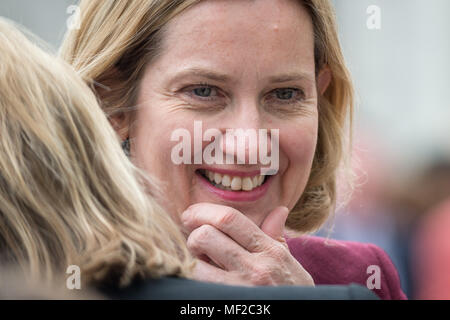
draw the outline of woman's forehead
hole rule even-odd
[[[190,67],[189,64],[194,61],[220,66],[227,69],[234,68],[242,70],[242,65],[252,65],[262,72],[276,69],[277,74],[295,71],[305,73],[314,71],[314,40],[312,22],[307,12],[297,1],[289,0],[272,1],[262,0],[255,1],[239,0],[234,1],[208,0],[193,6],[169,22],[166,31],[164,54],[168,60],[176,61],[177,65],[187,64],[183,67]],[[298,65],[302,65],[302,70],[292,70]]]

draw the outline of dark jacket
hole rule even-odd
[[[170,277],[165,278],[141,281],[136,281],[131,285],[122,289],[111,289],[103,290],[103,294],[112,299],[134,299],[157,300],[316,300],[321,299],[344,300],[370,300],[377,299],[376,295],[371,292],[367,289],[358,285],[342,286],[321,286],[311,287],[289,286],[242,287],[200,282],[186,279]]]

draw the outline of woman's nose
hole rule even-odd
[[[265,126],[257,107],[252,110],[237,111],[230,115],[229,121],[224,122],[225,126],[220,129],[222,133],[222,140],[220,144],[224,156],[226,160],[225,164],[244,164],[255,165],[260,164],[260,156],[263,152],[265,156],[271,153],[271,140],[270,133]]]

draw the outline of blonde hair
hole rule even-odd
[[[172,18],[184,10],[199,2],[201,0],[149,0],[133,1],[121,0],[113,1],[81,0],[80,7],[82,16],[80,29],[68,32],[60,51],[61,56],[77,70],[91,86],[99,98],[101,106],[108,116],[134,109],[140,81],[146,65],[162,52],[161,47],[165,27]],[[286,225],[290,229],[302,232],[314,231],[322,225],[335,207],[336,199],[336,178],[338,169],[347,155],[344,151],[346,126],[351,124],[353,105],[353,89],[352,82],[341,51],[333,7],[328,0],[299,0],[309,13],[314,27],[315,47],[316,73],[323,67],[328,66],[332,73],[332,80],[326,91],[319,99],[319,124],[318,143],[310,177],[304,192],[289,216]]]
[[[30,41],[7,21],[0,18],[0,254],[2,263],[18,264],[29,277],[54,281],[60,274],[64,274],[68,266],[74,264],[80,266],[82,281],[87,284],[98,284],[127,285],[134,277],[158,277],[166,275],[188,276],[192,268],[192,259],[185,245],[185,239],[169,217],[148,194],[143,185],[156,189],[140,170],[134,167],[120,147],[116,135],[98,104],[95,96],[69,65],[44,51]]]

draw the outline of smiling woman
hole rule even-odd
[[[114,127],[122,140],[130,141],[130,155],[135,164],[157,179],[163,191],[158,200],[185,232],[190,251],[203,260],[196,268],[196,277],[202,280],[249,285],[260,284],[299,284],[360,282],[365,285],[367,265],[382,263],[384,287],[379,293],[384,298],[403,298],[395,269],[390,261],[380,249],[357,246],[362,251],[355,256],[351,248],[345,250],[325,245],[321,239],[306,236],[294,239],[284,238],[284,227],[305,233],[313,231],[321,226],[334,208],[336,197],[336,172],[345,157],[344,146],[347,124],[351,123],[353,96],[351,81],[340,49],[332,7],[328,0],[254,0],[158,1],[145,0],[141,1],[81,1],[82,18],[80,29],[69,31],[61,49],[61,55],[74,66],[91,86]],[[195,121],[201,121],[204,130],[213,129],[223,133],[230,129],[266,129],[269,144],[275,139],[271,132],[278,129],[280,139],[275,152],[279,152],[279,165],[277,173],[263,179],[258,176],[263,163],[223,164],[174,163],[171,158],[174,143],[170,138],[175,131],[184,127],[193,137]],[[223,156],[238,159],[240,155],[223,140],[220,144]],[[247,143],[245,150],[245,159],[258,152],[256,144]],[[199,149],[204,150],[217,140],[203,141]],[[345,261],[353,261],[351,273],[343,271],[349,267]],[[331,277],[327,267],[335,270]]]

